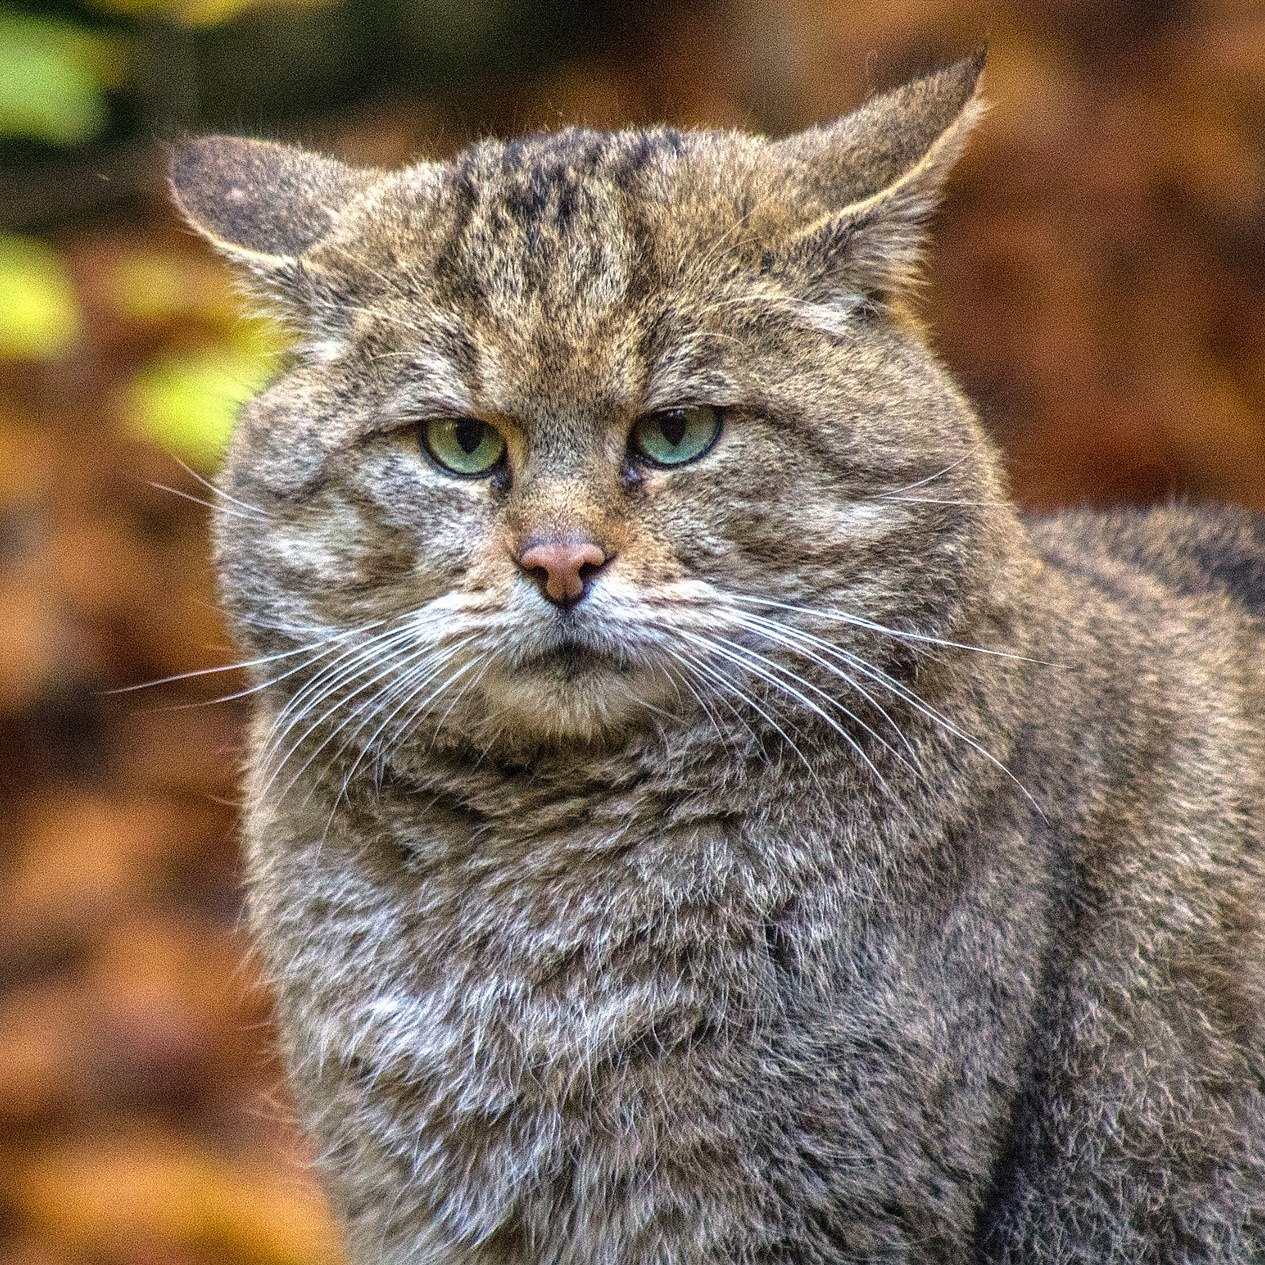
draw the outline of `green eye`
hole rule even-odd
[[[699,405],[665,410],[643,416],[635,422],[631,436],[631,446],[636,454],[659,466],[671,467],[681,465],[699,458],[711,448],[721,429],[720,413],[715,407]]]
[[[475,418],[460,417],[432,419],[423,423],[420,430],[421,442],[427,453],[443,468],[457,475],[472,477],[490,474],[503,459],[506,451],[505,440],[499,431],[490,424]]]

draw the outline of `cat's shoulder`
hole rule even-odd
[[[1028,524],[1034,544],[1045,559],[1062,569],[1091,573],[1100,567],[1133,569],[1183,596],[1214,594],[1227,596],[1254,615],[1265,616],[1265,515],[1238,507],[1173,504],[1146,509],[1122,509],[1105,512],[1080,510],[1029,519]]]

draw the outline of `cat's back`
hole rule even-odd
[[[1265,515],[1237,507],[1177,504],[1147,509],[1129,509],[1100,513],[1084,510],[1033,520],[1029,524],[1037,549],[1047,563],[1100,591],[1111,593],[1132,580],[1145,588],[1157,585],[1178,598],[1226,598],[1252,617],[1265,620]]]
[[[1237,1265],[1260,1261],[1265,1237],[1265,876],[1265,516],[1234,509],[1176,505],[1147,510],[1078,511],[1027,522],[1041,565],[1026,618],[1036,686],[1020,775],[1043,808],[1034,835],[1044,843],[1057,910],[1039,1021],[984,1242],[988,1262],[1206,1261]]]

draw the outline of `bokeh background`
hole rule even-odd
[[[9,1265],[303,1265],[338,1261],[336,1242],[270,1052],[268,1005],[240,929],[234,790],[244,712],[238,675],[212,673],[129,694],[109,690],[231,662],[207,561],[207,488],[237,400],[268,375],[278,335],[241,314],[221,265],[175,220],[164,199],[162,143],[189,130],[227,130],[296,139],[369,164],[448,153],[472,137],[581,121],[600,126],[655,120],[784,131],[835,116],[874,91],[991,41],[986,90],[995,107],[954,180],[938,226],[925,311],[936,340],[1006,452],[1016,494],[1030,508],[1184,497],[1230,499],[1265,510],[1265,5],[1254,0],[740,0],[633,7],[595,0],[385,0],[267,4],[252,0],[97,0],[36,7],[0,0],[0,1181],[0,1264]]]

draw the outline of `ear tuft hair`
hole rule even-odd
[[[283,144],[223,136],[207,136],[186,141],[175,149],[170,160],[170,178],[175,201],[189,223],[229,257],[266,273],[290,263],[327,234],[341,210],[373,182],[375,173],[355,169],[326,157]]]

